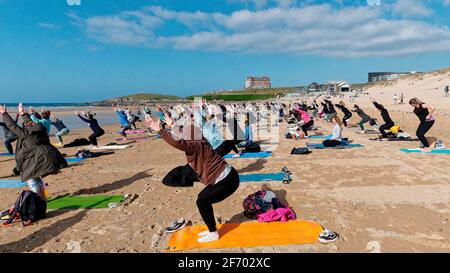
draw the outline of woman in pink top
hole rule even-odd
[[[305,136],[308,136],[307,129],[314,125],[314,121],[307,112],[299,108],[296,108],[295,111],[300,114],[302,121],[301,125],[300,126],[302,131],[304,132]]]

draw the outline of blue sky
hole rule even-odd
[[[352,1],[346,0],[325,1],[303,0],[124,0],[0,0],[0,102],[87,102],[131,93],[146,92],[171,94],[185,96],[212,90],[241,88],[247,75],[269,75],[274,86],[295,86],[330,80],[347,80],[351,82],[366,82],[368,71],[425,71],[450,66],[450,0],[381,0],[381,5],[369,6],[367,0]]]

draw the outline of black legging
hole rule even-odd
[[[431,128],[434,124],[435,121],[433,120],[429,121],[425,121],[420,123],[417,129],[416,134],[416,135],[423,145],[425,147],[430,147],[430,146],[426,137],[425,136],[425,135]]]
[[[131,130],[131,124],[129,124],[125,126],[122,126],[120,132],[119,130],[119,134],[121,134],[124,138],[128,138],[127,137],[126,131],[128,130]]]
[[[331,139],[329,140],[325,140],[321,143],[326,147],[335,147],[340,145],[343,143],[340,141],[335,139]]]
[[[236,146],[236,141],[230,140],[225,140],[219,147],[214,150],[218,155],[223,156],[224,156],[232,151],[234,151],[237,155],[239,152],[239,151]]]
[[[345,127],[346,127],[348,126],[347,121],[349,119],[352,117],[352,114],[350,113],[344,116],[342,121]]]
[[[395,125],[393,122],[391,123],[384,124],[379,127],[379,130],[382,135],[383,138],[388,138],[388,136],[386,132],[384,131],[386,130],[390,130],[390,128],[391,128]]]
[[[216,223],[213,209],[212,204],[218,203],[224,200],[230,196],[238,189],[240,180],[239,181],[239,176],[236,170],[233,167],[227,177],[215,184],[206,186],[199,194],[196,202],[201,216],[203,220],[207,226],[209,231],[213,232],[217,231],[216,227]]]
[[[310,121],[300,126],[302,131],[304,132],[305,136],[308,136],[307,129],[311,127],[314,124],[314,120],[311,119]]]
[[[97,140],[97,138],[103,135],[104,135],[105,132],[103,131],[97,131],[99,132],[95,132],[88,137],[88,138],[90,141],[92,145],[96,146],[98,145]]]

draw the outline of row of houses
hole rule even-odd
[[[307,86],[298,88],[299,91],[318,92],[349,92],[353,90],[351,84],[345,81],[330,81],[325,84],[319,84],[314,82]],[[420,73],[422,72],[368,72],[368,82],[371,83],[382,81],[388,81],[397,79],[403,76]],[[271,88],[271,82],[270,78],[266,76],[257,77],[250,76],[246,78],[245,85],[245,89],[258,89]]]

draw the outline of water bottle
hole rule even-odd
[[[45,183],[44,186],[44,195],[47,200],[49,196],[48,183]]]

